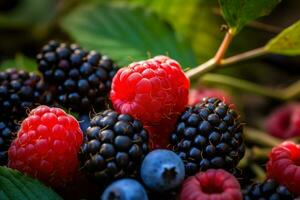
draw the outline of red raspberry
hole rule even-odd
[[[210,98],[212,97],[217,98],[223,100],[226,104],[230,104],[232,102],[230,96],[224,91],[219,89],[203,88],[196,89],[194,89],[190,90],[189,96],[189,100],[188,104],[191,106],[193,106],[197,104],[203,100],[203,98]]]
[[[267,132],[272,135],[284,139],[300,135],[300,104],[290,104],[281,107],[276,110],[267,118],[266,125]]]
[[[157,56],[151,59],[130,64],[128,67],[120,69],[115,76],[112,83],[112,89],[110,95],[111,100],[115,110],[121,113],[130,115],[143,122],[143,124],[148,126],[157,125],[163,120],[175,118],[184,110],[188,100],[189,81],[182,70],[180,65],[176,61],[164,56]]]
[[[279,183],[286,186],[290,191],[298,195],[300,195],[300,145],[295,144],[292,142],[285,142],[273,148],[269,156],[269,160],[267,164],[267,174],[269,178],[273,178],[274,179]]]
[[[76,119],[72,116],[65,113],[62,109],[56,108],[50,108],[46,106],[39,106],[31,111],[26,119],[22,123],[16,139],[12,143],[9,149],[8,154],[9,159],[8,166],[45,182],[52,186],[61,186],[70,181],[77,172],[79,163],[77,157],[77,153],[78,153],[83,140],[83,134]]]
[[[188,178],[183,184],[180,196],[180,200],[242,200],[242,195],[240,190],[240,186],[238,182],[234,176],[224,170],[220,169],[210,169],[205,172],[201,172],[193,176]]]

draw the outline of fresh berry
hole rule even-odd
[[[0,115],[0,119],[6,119],[10,118],[11,121],[16,120],[22,120],[26,117],[26,113],[27,109],[31,109],[38,104],[46,103],[44,101],[45,86],[41,80],[40,76],[36,74],[14,69],[8,69],[4,72],[0,72],[0,108],[1,112]]]
[[[85,133],[87,129],[90,125],[90,116],[86,114],[82,114],[84,115],[80,115],[79,118],[79,122],[82,132]]]
[[[211,169],[205,172],[200,172],[194,176],[190,177],[184,181],[181,192],[180,197],[181,200],[242,200],[242,195],[240,190],[240,186],[238,182],[234,176],[227,172],[221,169]]]
[[[145,190],[141,184],[135,180],[131,179],[122,179],[114,182],[106,188],[101,198],[103,200],[148,200],[148,198],[147,194]]]
[[[0,166],[5,165],[7,164],[8,158],[7,152],[10,145],[12,141],[16,134],[18,127],[15,123],[7,121],[0,121]]]
[[[76,119],[72,116],[65,113],[62,109],[56,108],[50,108],[46,106],[39,106],[31,111],[26,119],[22,123],[16,139],[12,143],[9,149],[8,154],[9,161],[7,166],[18,170],[26,174],[39,179],[47,183],[52,186],[62,186],[71,180],[77,172],[79,164],[77,156],[83,139],[83,135]]]
[[[109,182],[117,178],[136,176],[140,167],[142,161],[145,155],[148,151],[148,134],[139,121],[126,114],[118,114],[117,112],[110,110],[106,110],[93,118],[90,123],[90,127],[86,130],[86,137],[84,143],[81,148],[80,157],[82,169],[87,175],[89,177],[99,182]]]
[[[297,104],[291,104],[283,106],[277,109],[267,118],[266,125],[267,132],[272,135],[284,139],[300,135],[300,105],[299,103]]]
[[[117,73],[113,80],[110,96],[112,103],[116,111],[125,114],[129,114],[137,119],[142,121],[143,124],[147,126],[154,125],[159,125],[162,120],[176,118],[186,107],[188,99],[189,81],[182,70],[180,65],[176,61],[164,56],[157,56],[151,59],[130,64],[128,67],[120,69]]]
[[[105,107],[107,94],[110,90],[112,78],[116,71],[116,66],[111,59],[94,51],[87,51],[74,44],[59,43],[55,41],[51,41],[43,47],[41,53],[37,55],[39,71],[42,73],[45,81],[49,85],[57,88],[56,101],[61,105],[75,112],[80,112],[88,113],[93,110],[97,112]]]
[[[224,91],[219,89],[205,88],[200,88],[198,89],[194,89],[190,90],[189,95],[189,100],[188,105],[193,106],[194,106],[199,103],[205,98],[217,98],[223,100],[226,104],[230,104],[232,101],[229,95]]]
[[[294,198],[293,196],[286,187],[277,183],[272,179],[268,179],[262,183],[258,183],[248,186],[248,187],[243,193],[243,199],[246,200],[269,199],[267,200],[293,200]]]
[[[295,144],[291,142],[285,142],[273,148],[269,156],[269,160],[267,164],[267,174],[269,178],[273,178],[274,179],[279,183],[286,186],[289,190],[290,191],[295,194],[300,195],[300,145]]]
[[[149,153],[145,158],[142,164],[141,169],[141,177],[145,185],[149,188],[156,191],[166,191],[177,187],[181,184],[184,179],[185,175],[184,165],[181,159],[172,151],[166,150],[157,149]]]
[[[229,171],[235,168],[238,163],[244,155],[245,151],[245,147],[242,134],[243,130],[243,125],[239,120],[239,115],[229,106],[217,98],[205,99],[202,103],[195,105],[197,106],[187,108],[178,119],[177,126],[171,136],[172,149],[179,155],[184,162],[187,175],[193,175],[200,170],[203,171],[212,168],[222,168]]]

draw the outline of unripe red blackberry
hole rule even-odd
[[[72,109],[73,112],[88,113],[92,110],[99,111],[105,107],[107,94],[110,91],[112,79],[116,71],[116,66],[110,58],[94,51],[88,51],[74,44],[59,43],[55,41],[51,41],[43,47],[41,53],[37,55],[38,65],[39,71],[43,74],[44,80],[47,84],[56,88],[57,103],[64,106],[65,108]]]
[[[192,107],[188,107],[178,120],[176,129],[174,131],[171,135],[171,143],[174,150],[182,159],[184,161],[187,175],[193,175],[199,171],[204,171],[211,168],[221,168],[229,171],[233,170],[244,155],[245,151],[245,147],[242,136],[243,126],[239,119],[239,117],[237,113],[222,101],[216,98],[209,98],[197,105]]]
[[[101,183],[109,182],[117,178],[128,177],[134,177],[138,175],[137,173],[144,157],[148,152],[148,133],[143,127],[140,121],[133,119],[130,115],[124,114],[119,114],[116,112],[111,110],[107,110],[91,119],[90,126],[86,131],[86,136],[79,155],[81,162],[81,168],[87,176]]]

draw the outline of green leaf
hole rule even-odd
[[[222,23],[221,18],[213,13],[213,8],[217,6],[217,1],[197,0],[152,0],[130,0],[131,4],[143,6],[145,9],[150,10],[154,12],[161,18],[170,23],[175,30],[177,35],[182,37],[189,41],[193,48],[197,57],[198,62],[201,63],[206,61],[211,58],[218,49],[219,45],[223,38],[223,34],[220,33],[219,28]]]
[[[173,30],[165,23],[160,19],[151,13],[146,12],[140,8],[132,8],[120,6],[112,6],[84,5],[75,10],[64,19],[61,27],[67,32],[78,42],[85,48],[94,49],[100,52],[107,54],[114,59],[121,65],[125,65],[133,61],[143,60],[156,55],[163,54],[168,55],[181,63],[183,67],[194,66],[196,63],[193,51],[182,41],[175,35]]]
[[[10,169],[5,167],[0,167],[0,199],[3,200],[9,199],[10,200],[62,200],[62,198],[49,188],[42,184],[36,180],[26,176],[15,170]]]
[[[274,53],[282,54],[287,55],[299,55],[300,53],[300,20],[295,23],[281,32],[281,33],[267,43],[266,48],[267,51]]]
[[[5,60],[1,63],[0,64],[0,69],[3,70],[9,68],[13,68],[25,70],[31,72],[35,72],[37,71],[37,67],[36,62],[35,60],[24,56],[25,55],[20,54],[16,54],[15,58],[13,59]]]
[[[226,21],[233,31],[235,33],[239,32],[249,21],[254,20],[258,18],[269,14],[276,5],[282,1],[280,0],[219,0],[223,16]]]

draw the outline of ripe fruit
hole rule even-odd
[[[229,173],[221,169],[216,170],[214,169],[210,169],[205,172],[200,172],[194,176],[190,177],[184,181],[180,195],[180,200],[242,200],[242,195],[240,190],[240,186],[236,178]]]
[[[18,170],[26,174],[39,179],[53,186],[62,186],[71,180],[77,172],[79,163],[77,157],[78,152],[83,139],[83,136],[78,123],[74,117],[65,113],[62,109],[56,108],[50,108],[46,106],[39,106],[31,111],[26,119],[22,123],[16,139],[12,143],[8,151],[8,155],[9,159],[8,166]]]
[[[171,136],[172,149],[179,155],[184,162],[187,175],[193,175],[200,170],[202,171],[211,168],[222,168],[230,171],[235,168],[238,163],[244,155],[245,151],[245,147],[242,136],[243,128],[243,124],[239,122],[239,117],[237,113],[222,101],[216,98],[211,98],[203,100],[203,102],[193,107],[187,108],[185,112],[183,112],[177,123],[177,126]]]
[[[300,105],[299,103],[297,104],[291,104],[285,105],[275,110],[267,119],[266,124],[266,128],[269,134],[284,139],[300,135]]]
[[[23,120],[26,115],[26,110],[33,108],[37,104],[45,103],[43,97],[44,97],[45,87],[39,75],[33,73],[29,73],[21,70],[12,69],[8,69],[4,72],[0,72],[0,108],[1,112],[0,115],[0,119],[6,119],[11,118],[14,120]]]
[[[151,59],[130,64],[128,67],[120,69],[117,73],[113,80],[110,96],[112,103],[116,111],[122,113],[131,115],[142,122],[145,126],[160,125],[161,121],[169,119],[176,118],[184,109],[187,104],[188,99],[189,81],[182,70],[180,65],[176,61],[164,56],[157,56]]]
[[[274,179],[279,183],[286,186],[291,192],[295,194],[300,195],[300,159],[300,145],[290,142],[285,142],[273,148],[269,156],[269,160],[267,164],[267,174],[269,178],[273,178]]]
[[[34,107],[38,104],[46,103],[46,97],[45,86],[41,80],[40,82],[41,77],[36,74],[14,69],[8,69],[5,71],[0,73],[0,139],[0,165],[7,165],[7,151],[12,141],[16,135],[15,133],[19,127],[18,122],[22,120],[26,117],[26,110]]]
[[[17,132],[18,126],[11,122],[5,121],[1,121],[0,124],[0,166],[5,165],[7,164],[8,154],[7,156],[7,151],[12,141],[16,134],[15,135],[16,130]]]
[[[102,195],[101,199],[104,200],[148,200],[147,194],[145,190],[142,185],[138,182],[132,179],[122,179],[112,183],[112,184],[107,187]]]
[[[268,179],[262,183],[258,183],[251,185],[243,192],[244,198],[244,200],[255,200],[260,199],[279,200],[293,200],[294,198],[293,196],[286,187],[277,183],[272,179]]]
[[[70,108],[73,112],[88,113],[92,110],[99,111],[105,107],[106,98],[111,86],[111,81],[116,71],[116,66],[111,59],[94,51],[87,51],[74,44],[59,43],[55,41],[51,41],[44,46],[41,53],[37,55],[38,65],[39,70],[43,75],[45,82],[57,90],[55,94],[57,103],[69,109]]]
[[[136,176],[142,161],[145,155],[148,151],[148,136],[147,132],[139,121],[134,119],[130,116],[125,114],[119,114],[116,112],[111,110],[107,110],[93,118],[90,123],[90,127],[87,129],[84,143],[81,148],[80,152],[81,168],[88,176],[99,182],[109,182],[114,179],[131,176]]]
[[[189,100],[188,105],[193,106],[194,106],[199,103],[205,98],[217,98],[223,100],[225,104],[230,104],[231,101],[232,103],[230,96],[224,91],[219,89],[207,88],[201,88],[197,89],[194,89],[190,90],[189,95]]]
[[[146,186],[151,189],[157,191],[164,191],[172,189],[178,187],[184,179],[185,176],[184,165],[182,161],[174,152],[167,150],[158,149],[151,152],[146,156],[142,164],[141,169],[141,177]]]

